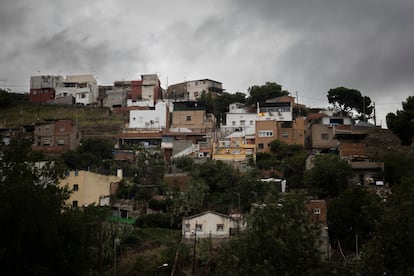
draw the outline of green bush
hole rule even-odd
[[[148,203],[148,207],[153,210],[160,211],[166,211],[166,201],[164,200],[151,199]]]
[[[160,213],[158,214],[153,214],[143,215],[137,218],[136,225],[143,228],[152,227],[167,228],[171,228],[170,225],[170,218],[169,216],[165,214]]]

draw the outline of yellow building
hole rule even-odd
[[[66,200],[66,205],[74,207],[79,207],[94,204],[101,206],[108,205],[110,204],[109,199],[111,194],[115,192],[115,188],[122,178],[121,176],[107,175],[103,175],[87,171],[79,170],[81,171],[70,171],[69,175],[59,181],[59,187],[67,187],[71,192],[70,198]]]
[[[249,144],[245,143],[243,137],[234,137],[236,138],[223,139],[218,141],[213,144],[212,155],[212,159],[217,160],[224,161],[222,162],[230,163],[234,166],[244,172],[247,168],[249,158],[255,159],[255,144]]]

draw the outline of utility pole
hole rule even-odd
[[[195,224],[194,238],[193,255],[192,271],[192,275],[195,275],[195,271],[196,255],[196,249],[197,233],[197,220]]]
[[[375,100],[373,103],[373,110],[374,112],[373,116],[374,122],[374,126],[378,125],[376,123],[376,113]]]

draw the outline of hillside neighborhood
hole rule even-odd
[[[80,225],[77,231],[88,241],[93,251],[83,253],[91,257],[86,269],[79,267],[80,274],[101,275],[105,272],[123,275],[298,275],[376,275],[381,272],[391,275],[409,275],[414,269],[396,242],[394,251],[380,255],[394,234],[388,226],[400,219],[399,242],[406,241],[412,254],[413,219],[409,213],[398,213],[403,202],[413,211],[414,171],[413,126],[403,135],[399,130],[396,119],[385,129],[378,125],[375,116],[375,103],[358,91],[342,87],[333,88],[326,94],[330,108],[309,107],[298,102],[298,98],[273,82],[250,86],[248,94],[227,92],[222,82],[205,78],[163,86],[157,74],[140,75],[140,79],[116,81],[111,85],[99,85],[93,74],[60,76],[40,75],[30,77],[30,91],[24,98],[0,107],[7,115],[13,108],[23,114],[25,106],[34,106],[37,113],[30,122],[0,121],[2,177],[0,181],[1,198],[6,199],[14,182],[29,183],[43,188],[51,186],[63,192],[58,213],[81,212],[67,217]],[[49,118],[40,116],[45,107],[102,110],[109,116],[120,116],[122,122],[115,131],[81,127],[78,120],[69,115]],[[174,237],[167,242],[152,242],[137,233],[146,229],[169,229]],[[11,222],[17,216],[26,217],[33,206],[16,211],[10,195],[10,203],[0,213]],[[21,253],[8,253],[14,245],[8,244],[0,248],[0,260],[10,260]],[[411,96],[403,105],[412,123],[414,119],[414,100]],[[34,175],[29,179],[16,172],[18,164],[28,166],[26,175]],[[398,251],[398,258],[388,262],[382,259]],[[63,223],[56,233],[72,228]],[[346,101],[353,95],[358,99],[354,102]],[[73,239],[62,242],[77,244]],[[41,275],[46,266],[38,268]],[[147,250],[149,255],[138,255]],[[88,231],[92,238],[85,238]]]

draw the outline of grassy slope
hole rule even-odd
[[[4,108],[0,110],[1,114],[0,127],[5,128],[10,128],[17,127],[21,125],[29,125],[36,121],[39,113],[40,120],[49,119],[72,119],[77,122],[82,132],[89,133],[117,133],[123,124],[128,118],[122,115],[111,113],[109,109],[105,108],[94,107],[53,105],[40,105],[27,103],[23,103],[12,107]]]
[[[179,246],[181,239],[181,231],[178,230],[155,228],[143,228],[139,230],[140,241],[139,245],[129,247],[120,258],[119,264],[118,273],[122,275],[152,275],[158,266],[164,263],[168,263],[169,266],[164,272],[171,270],[173,265],[175,252]]]

